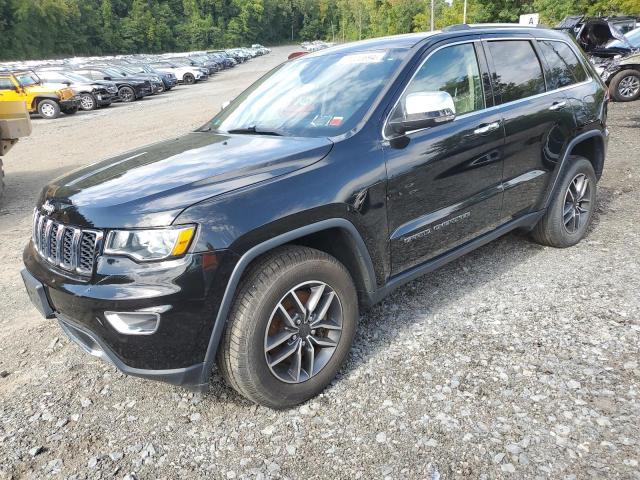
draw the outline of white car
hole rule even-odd
[[[155,69],[162,72],[169,72],[175,75],[179,82],[190,85],[206,78],[205,74],[200,70],[196,68],[188,66],[179,66],[166,61],[154,63],[150,65]]]

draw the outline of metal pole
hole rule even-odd
[[[434,31],[434,0],[431,0],[431,6],[430,23],[431,31]]]
[[[466,24],[467,22],[467,0],[464,0],[463,15],[463,24]]]

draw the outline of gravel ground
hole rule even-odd
[[[640,103],[611,105],[609,156],[600,186],[597,218],[587,240],[567,251],[540,247],[521,234],[511,234],[403,288],[368,312],[363,312],[352,356],[335,382],[321,396],[296,409],[278,412],[251,405],[228,388],[214,371],[211,393],[199,396],[171,386],[125,377],[112,367],[85,354],[68,341],[54,322],[40,318],[25,296],[19,275],[22,248],[29,238],[31,208],[39,188],[51,177],[99,158],[188,131],[210,117],[223,102],[285,57],[293,48],[277,48],[274,53],[218,75],[206,84],[178,88],[174,94],[51,122],[34,120],[34,135],[17,146],[7,158],[7,195],[0,213],[0,299],[0,478],[287,478],[640,478],[640,368],[639,364],[640,308],[637,291],[640,284],[639,190],[633,186],[638,182]]]

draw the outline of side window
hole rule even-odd
[[[6,77],[0,77],[0,90],[13,90],[14,86],[10,78]]]
[[[530,41],[522,40],[509,40],[505,41],[489,41],[488,46],[494,63],[493,81],[497,92],[501,97],[501,103],[517,100],[545,92],[545,84],[541,65]]]
[[[581,82],[587,79],[587,75],[583,67],[575,53],[566,43],[557,41],[545,41],[538,42],[541,51],[549,66],[549,89],[555,89]]]
[[[395,119],[404,115],[404,106],[407,95],[418,92],[432,92],[443,91],[448,93],[452,96],[456,110],[456,116],[485,108],[485,102],[480,72],[473,43],[467,43],[443,48],[435,52],[421,67],[409,84],[392,116]]]

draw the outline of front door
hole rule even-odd
[[[0,75],[0,101],[26,101],[26,96],[19,85],[15,83],[10,76],[4,76]]]
[[[493,104],[489,81],[483,81],[487,71],[481,44],[472,40],[465,43],[441,46],[429,53],[408,84],[391,114],[390,121],[402,114],[406,97],[411,93],[445,91],[453,97],[457,118],[447,123],[408,133],[399,141],[393,139],[385,143],[384,150],[388,173],[388,212],[391,252],[392,276],[435,257],[496,227],[502,200],[502,151],[504,135],[501,115],[485,109]],[[385,131],[385,136],[391,136],[391,132]]]

